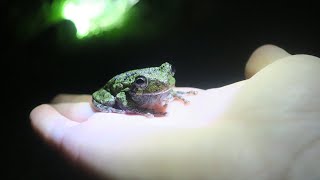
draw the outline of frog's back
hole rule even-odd
[[[122,84],[124,86],[128,86],[133,83],[137,75],[137,71],[136,73],[133,69],[133,71],[128,71],[117,75],[110,79],[106,85],[105,84],[104,89],[109,89],[109,90],[113,89],[114,85],[118,84]]]
[[[129,84],[133,83],[135,79],[138,75],[139,73],[137,71],[133,70],[134,71],[128,71],[120,74],[112,78],[111,81],[116,84],[120,83],[125,84]]]

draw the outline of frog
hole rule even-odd
[[[174,90],[176,81],[174,76],[175,74],[175,69],[169,62],[165,62],[157,67],[150,67],[126,71],[111,78],[104,86],[92,93],[92,103],[94,109],[100,112],[126,114],[136,114],[148,117],[161,116],[166,116],[168,112],[162,111],[167,107],[169,103],[176,99],[180,100],[185,104],[190,103],[184,96],[191,95],[196,95],[198,91],[180,91]]]

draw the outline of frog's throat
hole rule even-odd
[[[145,93],[141,94],[142,95],[140,96],[149,95],[157,95],[166,93],[172,90],[172,88],[168,88],[168,89],[162,91],[150,93]],[[140,95],[140,94],[134,94],[136,95]]]

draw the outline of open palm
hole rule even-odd
[[[149,118],[142,116],[95,112],[91,106],[91,97],[87,95],[58,95],[50,105],[41,105],[35,108],[30,115],[34,129],[49,143],[54,145],[68,157],[102,177],[113,177],[123,179],[304,179],[320,177],[319,171],[320,153],[320,102],[319,98],[320,92],[320,63],[319,58],[305,55],[296,55],[292,56],[281,49],[274,46],[263,46],[253,53],[246,67],[246,75],[249,79],[223,87],[215,89],[203,90],[191,88],[177,88],[185,90],[196,90],[200,93],[195,96],[187,96],[191,104],[185,105],[178,101],[171,102],[167,108],[168,115],[164,117]]]

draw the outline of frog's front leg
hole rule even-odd
[[[115,102],[115,97],[109,92],[104,89],[101,89],[93,93],[93,97],[92,102],[95,109],[101,112],[114,113],[126,113],[123,110],[114,108]]]
[[[157,112],[151,109],[143,108],[138,106],[136,103],[129,99],[127,99],[127,94],[126,96],[125,92],[121,92],[116,95],[116,100],[118,104],[119,107],[126,112],[130,113],[143,115],[147,117],[154,117],[154,115],[164,116],[167,113],[163,112]]]
[[[112,113],[121,113],[121,114],[125,113],[125,111],[120,109],[117,109],[113,107],[107,105],[101,104],[94,100],[93,99],[93,104],[95,109],[101,112]]]
[[[174,91],[173,90],[172,95],[174,98],[182,100],[185,104],[189,103],[189,101],[183,97],[186,95],[196,95],[197,93],[197,91]]]

